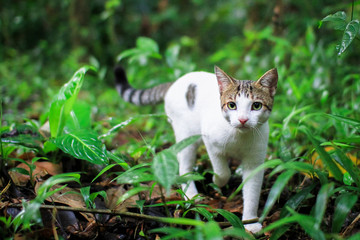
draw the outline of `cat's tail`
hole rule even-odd
[[[125,71],[122,67],[118,66],[114,70],[116,88],[121,97],[126,101],[132,103],[136,105],[146,105],[155,104],[159,103],[163,101],[166,93],[169,88],[173,83],[165,83],[151,88],[145,89],[136,89],[131,86],[128,81]]]

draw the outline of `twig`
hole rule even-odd
[[[355,225],[360,219],[360,214],[357,215],[357,216],[351,223],[343,232],[341,235],[344,237],[347,236],[348,233],[353,229]]]
[[[159,217],[141,214],[129,212],[124,212],[116,210],[102,209],[94,209],[76,208],[65,206],[43,205],[40,206],[41,209],[51,209],[49,210],[55,209],[59,211],[63,211],[84,212],[98,214],[119,215],[117,216],[124,217],[137,218],[141,219],[154,221],[166,223],[172,223],[175,218]],[[183,223],[179,221],[176,221],[176,224],[181,225],[187,225],[194,226],[199,225],[201,221],[190,219],[186,219]],[[9,203],[11,204],[2,205],[4,207],[23,208],[22,204]],[[255,223],[258,222],[258,218],[255,219],[243,220],[243,224]],[[230,222],[218,222],[219,226],[224,227],[231,226]],[[198,224],[195,223],[198,222]]]

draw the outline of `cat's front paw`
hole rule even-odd
[[[262,230],[262,224],[257,222],[258,223],[245,224],[244,226],[246,230],[252,233],[257,233]]]

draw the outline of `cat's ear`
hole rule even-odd
[[[235,85],[235,80],[233,79],[229,76],[221,69],[219,67],[215,66],[215,73],[219,87],[220,93],[224,91],[226,89],[233,85]]]
[[[265,73],[264,75],[257,80],[255,84],[258,85],[260,85],[262,87],[269,88],[270,92],[270,95],[273,97],[275,94],[277,86],[278,78],[277,68],[273,68]]]

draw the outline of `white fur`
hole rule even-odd
[[[246,179],[255,168],[264,162],[267,147],[269,130],[267,121],[269,113],[258,111],[251,111],[252,101],[242,96],[236,100],[238,110],[229,110],[228,115],[224,116],[221,110],[220,96],[217,81],[215,74],[200,72],[194,72],[186,75],[177,80],[170,88],[165,97],[165,110],[173,127],[177,142],[194,135],[202,135],[202,140],[186,148],[178,154],[179,168],[180,176],[192,171],[196,159],[196,149],[202,141],[205,145],[215,173],[213,179],[214,183],[221,187],[227,184],[231,174],[228,164],[229,158],[234,159],[242,164],[243,174],[243,179]],[[262,171],[245,183],[243,190],[244,207],[242,220],[246,220],[256,218],[263,177]],[[189,108],[186,98],[186,93],[190,84],[196,84],[196,93],[195,104],[193,108]],[[186,186],[182,186],[188,198],[194,197],[198,192],[193,181]],[[261,223],[250,224],[245,226],[249,231],[256,232],[261,231]],[[244,125],[240,124],[239,119],[249,119]],[[229,119],[230,123],[225,119]]]

